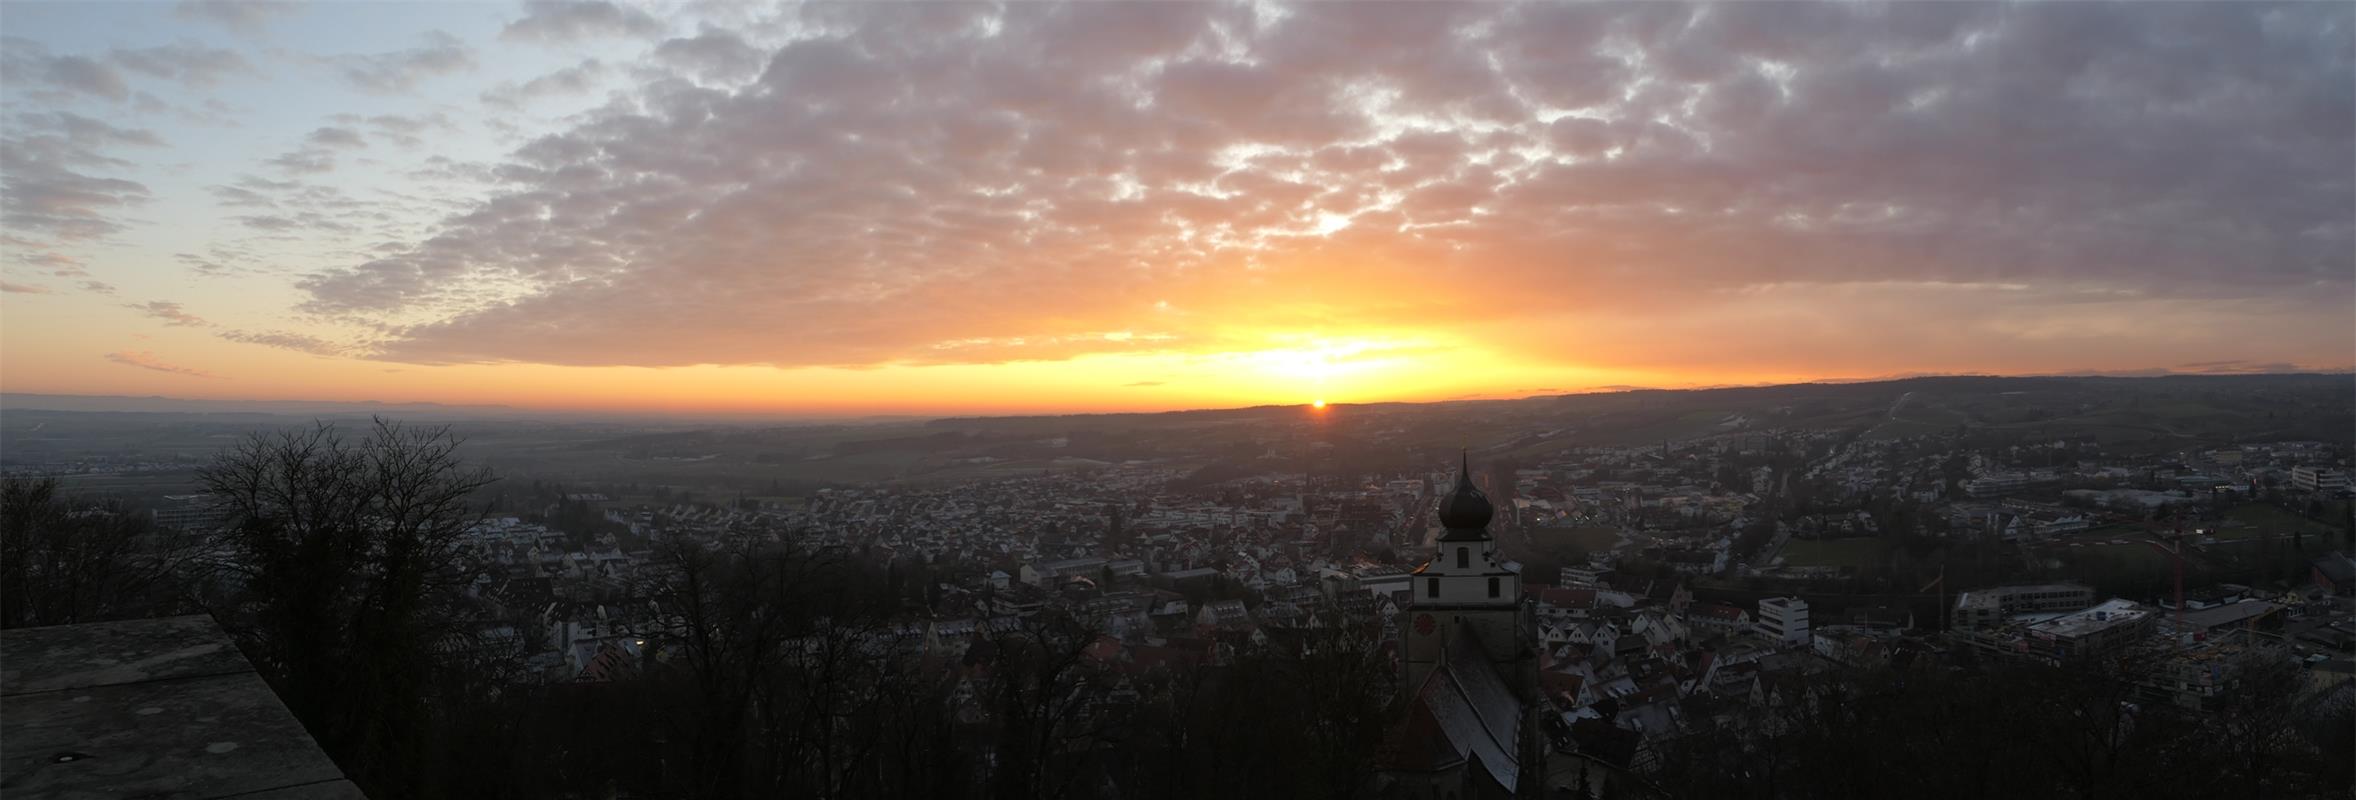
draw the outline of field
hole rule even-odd
[[[2116,545],[2088,543],[2081,547],[2067,547],[2064,551],[2091,561],[2102,561],[2121,567],[2142,570],[2166,569],[2172,563],[2172,559],[2145,541],[2130,539],[2129,543]]]
[[[1875,538],[1848,538],[1850,539],[1816,540],[1794,539],[1788,542],[1780,553],[1784,566],[1799,567],[1805,566],[1866,567],[1881,564],[1888,547],[1888,542]]]
[[[2296,513],[2266,503],[2248,503],[2228,511],[2223,525],[2214,533],[2220,541],[2262,537],[2270,533],[2276,536],[2287,536],[2302,530],[2310,534],[2330,534],[2334,532],[2328,524],[2304,518]]]

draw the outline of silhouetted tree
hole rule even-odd
[[[461,536],[481,518],[468,498],[495,479],[485,470],[467,467],[455,454],[460,441],[443,428],[412,428],[379,418],[356,443],[331,424],[273,435],[257,434],[221,454],[199,478],[229,519],[215,540],[220,558],[210,564],[228,584],[221,615],[288,704],[326,749],[373,795],[411,796],[430,791],[419,767],[433,743],[433,696],[455,661],[440,654],[469,652],[465,643],[478,619],[460,591],[478,572],[461,556]]]
[[[12,477],[0,482],[0,627],[9,628],[79,623],[157,615],[178,608],[178,590],[171,577],[187,553],[170,533],[154,529],[147,515],[112,504],[82,503],[61,495],[55,478],[32,479]]]

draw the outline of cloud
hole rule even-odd
[[[166,321],[166,325],[180,327],[205,327],[212,324],[200,317],[186,312],[179,303],[167,301],[153,301],[143,304],[127,304],[127,308],[141,311],[145,316]]]
[[[275,0],[183,0],[174,7],[174,15],[182,19],[217,24],[243,35],[255,36],[264,33],[271,22],[300,10],[300,3]]]
[[[227,207],[271,208],[276,206],[276,200],[266,194],[244,186],[224,185],[207,187],[220,205]]]
[[[219,333],[220,338],[231,341],[275,347],[323,356],[336,356],[345,354],[349,348],[310,335],[285,331],[273,331],[251,332],[240,330],[229,330]]]
[[[105,122],[65,112],[57,112],[40,118],[31,126],[34,130],[62,134],[71,138],[76,146],[51,154],[44,154],[54,159],[74,163],[120,163],[98,155],[96,148],[126,145],[148,147],[162,147],[166,143],[150,130],[118,127]]]
[[[58,87],[119,101],[129,98],[130,89],[118,71],[103,62],[83,56],[60,56],[46,60],[40,79]]]
[[[513,82],[504,82],[481,94],[481,99],[486,103],[507,108],[517,108],[539,98],[586,92],[597,85],[607,71],[605,65],[597,59],[591,58],[573,66],[517,84]]]
[[[340,67],[342,77],[360,90],[382,94],[394,94],[408,91],[427,78],[473,69],[476,65],[472,49],[456,36],[437,30],[425,34],[423,45],[411,49],[373,54],[346,55],[331,60]]]
[[[109,154],[123,147],[160,147],[164,142],[151,131],[120,127],[67,112],[20,115],[0,138],[0,222],[13,231],[43,235],[66,241],[102,238],[124,229],[126,223],[116,215],[122,210],[145,203],[151,194],[144,183],[92,174],[97,169],[125,169],[132,165]]]
[[[51,294],[51,290],[43,286],[0,281],[0,292],[30,294]]]
[[[501,31],[503,40],[557,43],[607,36],[631,36],[651,38],[662,35],[666,28],[662,23],[640,10],[601,0],[526,0],[526,16],[509,24]]]
[[[288,176],[305,176],[331,172],[338,166],[338,152],[367,148],[366,139],[352,128],[328,126],[315,129],[303,138],[301,146],[263,162]],[[211,191],[227,205],[259,205],[264,198],[249,187],[212,187]],[[280,184],[282,188],[294,184]]]
[[[672,68],[692,74],[707,81],[733,81],[756,74],[761,67],[762,53],[730,31],[707,29],[695,37],[667,39],[655,48],[654,55],[656,60]]]
[[[104,357],[108,360],[120,364],[169,373],[210,379],[220,377],[211,373],[197,369],[175,365],[165,362],[148,351],[123,351],[107,353]]]
[[[318,232],[340,234],[356,232],[356,227],[330,215],[316,211],[305,210],[288,215],[271,214],[265,215],[241,215],[231,218],[246,228],[269,233]]]
[[[14,260],[36,268],[46,270],[52,277],[85,277],[89,274],[80,259],[60,253],[41,251],[21,252],[14,254]]]
[[[93,280],[79,282],[78,286],[85,292],[111,296],[116,293],[117,287],[109,283]]]
[[[289,175],[311,175],[332,171],[337,163],[334,153],[326,148],[314,146],[304,146],[270,159],[266,163]]]
[[[366,142],[357,131],[348,128],[332,127],[320,127],[311,132],[305,139],[307,144],[328,148],[366,148]]]
[[[213,257],[184,252],[175,254],[174,259],[187,268],[189,272],[201,277],[219,277],[249,273],[257,270],[233,265],[234,259],[222,258],[217,251]]]
[[[441,111],[411,116],[386,114],[364,117],[352,116],[353,122],[363,121],[372,126],[377,136],[403,147],[414,147],[423,143],[425,133],[436,131],[448,132],[456,130],[456,125]]]
[[[162,105],[161,101],[143,92],[135,92],[125,73],[171,82],[187,88],[206,89],[217,85],[225,76],[255,73],[253,66],[236,52],[188,42],[134,49],[115,49],[99,54],[53,54],[42,43],[19,37],[0,37],[0,78],[16,87],[37,87],[66,96],[86,95],[116,102],[138,100],[142,110],[154,110]]]
[[[1265,331],[1448,329],[1538,363],[1788,364],[1820,351],[1886,372],[1894,340],[1914,343],[1926,369],[1967,369],[2079,346],[2130,361],[2224,358],[2290,320],[2319,331],[2348,328],[2356,230],[2356,59],[2345,39],[2352,10],[2334,5],[1897,5],[1764,6],[1396,4],[1378,15],[1328,4],[806,5],[780,23],[801,38],[761,49],[729,30],[664,42],[617,98],[487,166],[489,193],[418,237],[302,277],[305,312],[404,320],[378,357],[407,362],[608,365],[970,363],[1249,346]],[[1102,332],[1149,329],[1162,339],[1113,339]],[[576,35],[553,21],[536,37]]]
[[[131,50],[118,49],[111,52],[110,61],[124,69],[152,77],[171,80],[194,88],[208,88],[218,84],[226,76],[238,74],[255,74],[252,65],[235,52],[183,42],[178,44]]]

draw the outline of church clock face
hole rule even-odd
[[[1436,622],[1430,614],[1418,614],[1413,623],[1419,635],[1431,635],[1436,627]]]

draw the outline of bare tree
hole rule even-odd
[[[152,615],[170,611],[178,600],[172,577],[188,549],[177,539],[152,527],[146,515],[114,504],[81,503],[61,494],[55,478],[28,479],[11,477],[0,483],[0,628],[67,624]]]
[[[485,470],[467,467],[455,454],[460,441],[445,428],[412,428],[379,417],[358,442],[349,442],[332,423],[275,435],[257,434],[216,458],[200,478],[229,521],[216,540],[214,568],[228,586],[224,616],[314,735],[367,786],[395,795],[414,794],[432,723],[431,692],[448,661],[438,656],[472,631],[473,619],[461,590],[478,572],[462,551],[462,536],[482,518],[469,497],[495,479]]]
[[[2306,679],[2302,669],[2279,649],[2253,649],[2222,668],[2234,675],[2230,685],[2214,699],[2207,719],[2215,754],[2222,759],[2225,786],[2218,787],[2216,796],[2259,798],[2298,795],[2282,787],[2295,777],[2293,770],[2285,769],[2303,746],[2299,728],[2313,710],[2302,705]]]
[[[828,567],[840,562],[830,554],[804,552],[787,542],[770,542],[747,535],[709,544],[681,537],[668,538],[659,545],[655,562],[636,592],[646,600],[652,617],[634,628],[662,660],[676,667],[680,713],[669,718],[678,739],[686,744],[691,796],[709,798],[735,797],[776,784],[780,762],[766,757],[765,737],[789,726],[767,707],[778,701],[769,684],[779,679],[790,646],[811,632],[817,599],[825,596]]]
[[[1044,614],[1024,619],[1016,629],[993,636],[994,661],[983,691],[989,717],[996,729],[990,792],[1000,798],[1052,798],[1068,796],[1090,767],[1098,749],[1117,743],[1122,732],[1119,720],[1108,717],[1098,705],[1107,686],[1099,668],[1086,657],[1100,632],[1066,616]]]
[[[1287,663],[1282,675],[1308,707],[1302,723],[1309,765],[1313,765],[1324,797],[1345,798],[1360,793],[1374,767],[1374,759],[1389,713],[1394,680],[1376,630],[1347,623],[1314,633],[1312,646]]]

